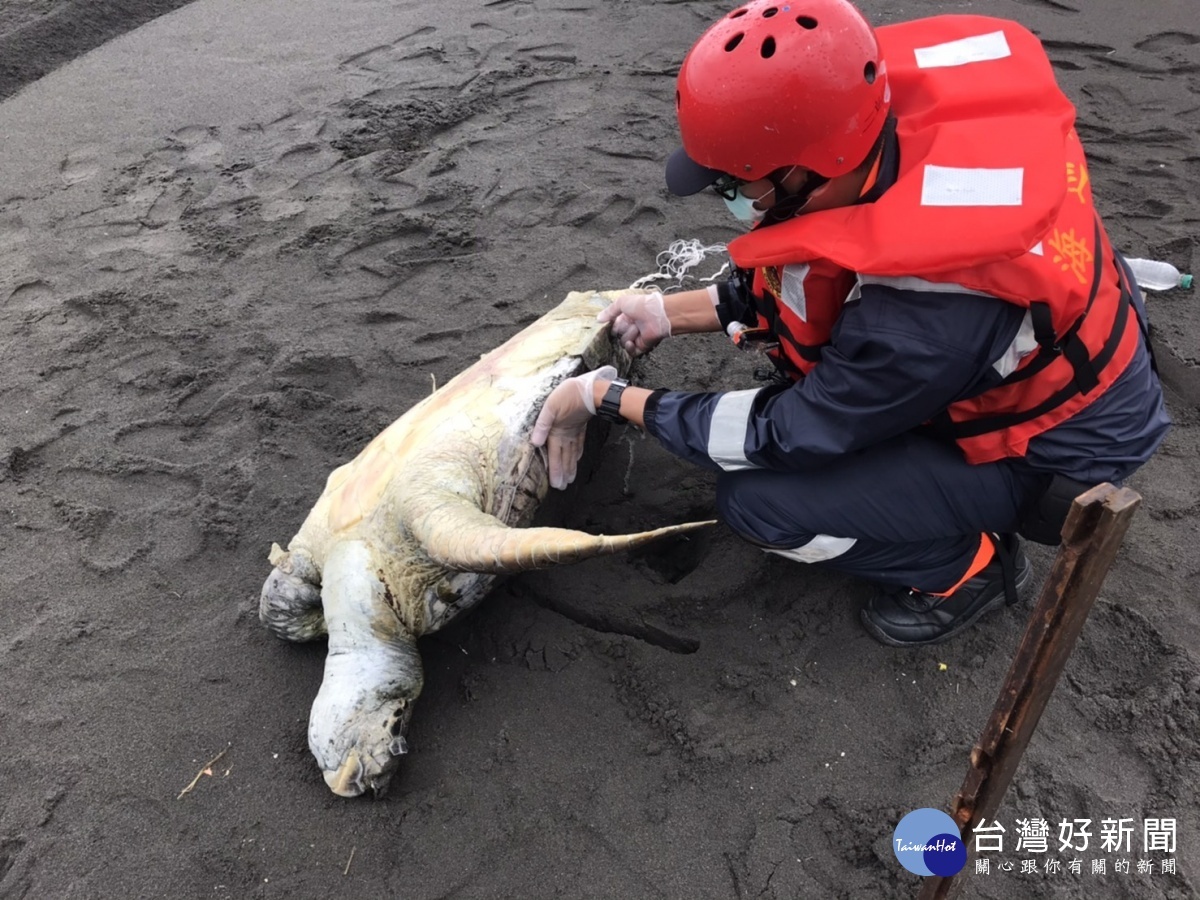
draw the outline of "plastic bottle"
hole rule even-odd
[[[1194,277],[1190,274],[1182,274],[1169,262],[1145,259],[1127,258],[1128,263],[1139,286],[1146,289],[1161,291],[1177,288],[1191,289]]]

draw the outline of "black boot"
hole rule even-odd
[[[991,536],[997,549],[992,560],[948,597],[897,588],[883,589],[868,601],[860,613],[865,630],[879,641],[892,646],[916,646],[944,641],[966,629],[987,612],[1004,604],[1013,605],[1033,580],[1032,568],[1015,535]]]

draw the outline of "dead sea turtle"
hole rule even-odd
[[[630,361],[595,318],[616,293],[571,293],[562,303],[409,410],[375,438],[355,459],[331,472],[323,492],[285,551],[273,544],[270,560],[274,566],[261,593],[260,619],[276,636],[298,642],[328,634],[329,645],[323,681],[309,716],[309,744],[331,789],[339,795],[382,794],[406,749],[405,732],[424,678],[415,638],[439,628],[484,597],[497,574],[551,566],[630,548],[709,523],[690,523],[631,535],[603,536],[556,528],[526,528],[548,487],[545,453],[529,444],[529,434],[546,396],[564,379],[608,363],[625,371]]]

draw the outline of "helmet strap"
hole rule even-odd
[[[766,213],[762,221],[763,225],[775,224],[792,218],[803,209],[814,191],[828,182],[829,178],[810,171],[806,180],[795,193],[789,194],[783,185],[783,177],[774,172],[767,176],[774,187],[777,201]]]

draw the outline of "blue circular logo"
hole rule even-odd
[[[962,870],[967,860],[967,849],[954,820],[947,813],[931,808],[922,808],[914,811],[903,817],[896,827],[893,837],[893,852],[900,863],[909,871],[922,876],[950,877]]]

